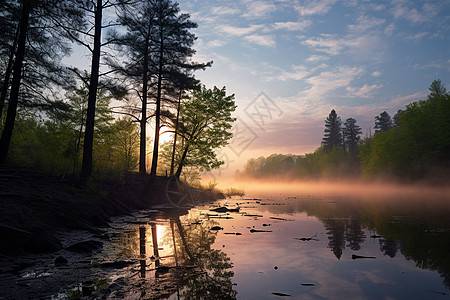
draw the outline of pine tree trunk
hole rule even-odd
[[[156,175],[157,165],[158,161],[159,141],[160,125],[161,105],[162,83],[163,55],[164,51],[163,34],[162,27],[160,30],[160,49],[158,77],[157,96],[156,102],[155,121],[155,131],[154,142],[151,172],[152,175]]]
[[[13,70],[13,76],[9,101],[6,120],[0,141],[0,165],[4,165],[9,148],[15,121],[17,110],[19,93],[22,74],[22,66],[25,54],[26,39],[31,8],[31,0],[24,0],[22,3],[22,8],[20,22],[18,44],[16,58]]]
[[[94,44],[91,71],[88,100],[88,104],[86,121],[83,153],[83,157],[81,173],[81,178],[86,179],[90,177],[92,173],[93,161],[93,143],[95,116],[95,110],[97,90],[99,78],[99,70],[101,43],[102,9],[103,7],[102,0],[97,0],[97,5],[95,15]]]
[[[3,114],[3,110],[5,103],[11,74],[14,62],[14,56],[17,46],[19,36],[20,24],[19,22],[16,32],[13,43],[8,60],[7,69],[6,67],[4,80],[0,97],[0,120]]]
[[[174,175],[174,162],[176,149],[176,145],[178,132],[178,125],[179,121],[180,107],[182,94],[182,90],[180,90],[180,93],[178,101],[177,113],[176,118],[175,129],[173,145],[171,161],[170,173],[170,177]]]
[[[139,168],[139,173],[146,173],[146,136],[147,114],[147,101],[148,79],[148,63],[149,55],[148,50],[149,42],[147,38],[146,43],[144,57],[143,84],[142,108],[141,116],[140,133],[140,145]]]

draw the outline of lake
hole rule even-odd
[[[101,251],[93,253],[87,260],[83,255],[78,261],[76,254],[60,253],[73,262],[69,266],[37,268],[23,272],[19,281],[23,284],[32,285],[41,279],[49,285],[56,280],[61,280],[59,290],[50,294],[48,298],[59,299],[81,297],[148,299],[156,297],[167,299],[431,299],[450,299],[450,198],[446,190],[403,187],[395,189],[386,186],[354,187],[353,192],[335,185],[317,186],[292,184],[288,186],[267,185],[249,187],[246,196],[225,199],[211,204],[187,208],[149,210],[114,219],[110,228],[106,229],[107,239]],[[75,237],[81,237],[79,232],[71,237],[66,237],[67,243]],[[91,235],[91,239],[102,239]]]

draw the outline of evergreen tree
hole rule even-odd
[[[64,75],[64,69],[58,63],[61,57],[68,53],[70,49],[64,41],[65,33],[61,27],[57,26],[56,20],[63,22],[69,22],[79,26],[83,26],[82,14],[77,5],[77,0],[58,1],[54,0],[42,0],[36,1],[24,0],[17,6],[12,5],[7,7],[14,11],[10,16],[19,16],[16,22],[16,34],[14,40],[10,42],[9,61],[6,68],[1,97],[3,102],[6,98],[7,89],[10,88],[7,115],[0,142],[0,165],[5,162],[13,131],[17,112],[18,104],[35,107],[52,108],[56,106],[46,96],[53,94],[48,92],[49,84],[64,84],[67,79]],[[9,73],[12,73],[12,80],[9,86]],[[7,70],[10,65],[11,69]]]
[[[387,131],[393,128],[393,125],[392,120],[389,114],[385,111],[380,114],[380,115],[375,117],[375,124],[374,128],[376,129],[375,132],[375,133]]]
[[[324,148],[328,151],[334,148],[338,148],[342,147],[341,118],[337,114],[335,110],[333,109],[325,121],[324,137],[322,140],[322,144]]]
[[[429,88],[430,93],[428,96],[429,100],[430,99],[442,96],[446,94],[446,89],[444,85],[441,81],[442,80],[438,79],[432,82]]]
[[[155,84],[157,71],[154,66],[158,65],[158,55],[160,52],[159,40],[157,34],[160,30],[158,19],[160,16],[154,1],[147,0],[138,2],[131,6],[122,6],[119,15],[119,21],[127,30],[126,34],[121,35],[116,32],[112,34],[114,39],[119,47],[120,52],[125,56],[125,62],[122,66],[110,60],[109,63],[128,79],[141,100],[140,116],[132,115],[140,124],[140,155],[139,172],[146,173],[146,126],[149,118],[147,115],[148,93]],[[201,68],[205,68],[208,64],[197,64],[189,63],[181,58],[182,65],[172,64],[169,71],[164,74],[163,82],[166,86],[164,90],[164,98],[180,99],[183,90],[192,88],[199,82],[192,76],[192,71]],[[169,57],[175,53],[165,54]],[[122,109],[128,109],[126,106]],[[190,72],[185,71],[187,68]]]
[[[356,120],[352,118],[348,118],[344,123],[343,134],[344,143],[346,147],[352,154],[356,154],[358,147],[358,143],[360,139],[360,135],[362,134],[362,129],[356,124]]]
[[[189,31],[198,25],[189,20],[190,16],[187,14],[180,14],[178,3],[174,3],[170,0],[149,0],[150,5],[156,12],[155,27],[155,31],[152,37],[155,44],[153,56],[155,57],[155,63],[152,67],[151,73],[154,84],[151,88],[156,103],[155,116],[155,130],[151,174],[156,174],[158,159],[160,130],[161,126],[161,109],[165,94],[168,88],[172,87],[173,82],[170,75],[175,72],[179,74],[179,71],[190,67],[189,58],[196,53],[192,47],[197,37]]]
[[[400,108],[394,116],[393,119],[393,127],[397,127],[400,126],[400,114],[404,111],[402,110]]]

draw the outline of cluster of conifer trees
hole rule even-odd
[[[243,173],[248,176],[260,178],[277,176],[282,177],[299,177],[308,179],[358,177],[384,179],[390,179],[394,178],[406,181],[425,179],[443,181],[447,178],[446,174],[450,168],[450,97],[441,81],[436,79],[429,88],[430,92],[428,99],[408,104],[404,110],[398,110],[392,119],[386,111],[375,117],[374,134],[361,139],[361,129],[353,118],[347,118],[343,125],[335,110],[331,111],[325,122],[324,136],[322,140],[322,145],[315,152],[302,155],[289,155],[277,154],[248,160],[244,168]]]
[[[190,15],[181,13],[178,3],[167,0],[148,0],[142,1],[120,0],[26,0],[20,1],[2,0],[0,13],[3,32],[0,38],[0,65],[1,83],[0,115],[1,119],[0,164],[40,167],[51,171],[80,173],[82,178],[89,178],[94,170],[109,169],[134,170],[138,162],[139,172],[147,173],[147,155],[152,153],[151,174],[157,173],[161,128],[165,127],[181,140],[180,146],[173,145],[170,171],[174,174],[174,164],[178,165],[178,177],[183,165],[187,165],[188,150],[195,151],[202,134],[216,134],[218,142],[213,145],[202,145],[206,153],[201,162],[195,162],[206,169],[220,165],[220,161],[208,147],[222,146],[230,136],[228,124],[222,128],[222,136],[212,129],[212,122],[223,124],[234,122],[230,115],[235,108],[233,96],[226,96],[225,88],[208,90],[193,76],[194,72],[211,66],[212,62],[198,63],[193,61],[195,36],[191,31],[197,25],[189,19]],[[63,57],[70,53],[74,45],[87,51],[90,55],[86,62],[90,67],[89,71],[68,67],[61,63]],[[185,102],[195,102],[200,96],[208,103],[203,106],[190,105],[186,113],[202,115],[209,118],[209,122],[202,123],[202,128],[189,133],[192,128],[187,122],[192,121],[181,109]],[[153,151],[148,152],[147,124],[154,124]],[[122,115],[121,119],[113,117],[113,112]],[[217,109],[223,109],[223,114],[217,114]],[[209,114],[202,110],[209,109]],[[222,119],[212,118],[216,115]]]

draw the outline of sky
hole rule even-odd
[[[192,31],[197,35],[195,61],[204,62],[213,60],[213,66],[205,71],[200,71],[195,74],[208,88],[225,86],[229,94],[235,94],[235,100],[238,107],[235,114],[234,138],[227,147],[219,151],[219,158],[225,161],[225,165],[211,176],[215,177],[241,169],[246,160],[253,157],[267,156],[273,153],[294,154],[298,155],[312,152],[319,147],[323,136],[324,122],[331,110],[335,109],[340,119],[354,118],[363,130],[363,137],[373,131],[375,117],[386,110],[393,117],[398,109],[404,109],[407,104],[420,100],[426,99],[431,82],[439,78],[450,90],[450,0],[395,0],[377,1],[355,0],[280,0],[276,1],[262,0],[217,0],[211,1],[179,0],[181,12],[189,14],[199,27]]]

